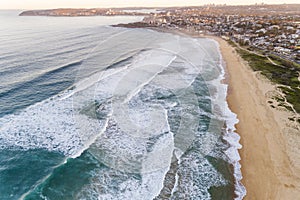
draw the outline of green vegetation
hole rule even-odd
[[[300,65],[273,55],[269,57],[278,65],[271,64],[267,57],[262,57],[244,50],[237,48],[237,51],[243,59],[247,61],[252,69],[255,71],[260,71],[262,75],[266,77],[274,83],[278,84],[283,85],[283,87],[279,87],[282,91],[285,96],[287,102],[293,105],[294,108],[297,113],[300,113],[300,82],[298,78],[300,71]],[[291,111],[294,110],[288,105],[287,105],[281,97],[276,97],[276,100],[279,101],[279,105],[282,106]]]
[[[280,58],[279,56],[272,55],[268,56],[275,62],[281,65],[291,68],[298,68],[299,71],[300,68],[300,64],[298,64],[294,62]]]
[[[230,40],[226,41],[232,46],[234,47],[238,47],[235,42],[234,42]]]

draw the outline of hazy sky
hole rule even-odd
[[[296,0],[246,0],[247,1],[239,0],[212,0],[208,1],[202,0],[0,0],[0,9],[33,9],[56,8],[83,8],[106,7],[113,7],[136,6],[180,6],[197,5],[201,5],[209,3],[222,4],[244,4],[265,3],[269,4],[292,3],[296,3],[300,1]]]

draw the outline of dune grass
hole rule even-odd
[[[279,87],[282,91],[285,96],[287,102],[291,104],[296,112],[300,114],[300,82],[298,78],[300,71],[300,65],[283,59],[279,57],[275,56],[270,56],[272,60],[276,61],[277,65],[272,64],[267,57],[262,57],[250,52],[246,51],[242,49],[236,48],[237,51],[241,57],[249,63],[249,65],[254,71],[258,71],[272,82],[276,84],[282,85],[282,87]],[[280,104],[280,105],[291,111],[294,111],[288,104],[284,103],[284,99],[276,99]]]

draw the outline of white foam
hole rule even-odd
[[[73,112],[72,99],[59,100],[59,95],[50,99],[27,108],[19,114],[6,116],[0,121],[8,121],[1,126],[0,133],[0,138],[2,138],[2,144],[1,148],[19,148],[23,149],[42,148],[48,149],[50,151],[58,151],[63,153],[66,155],[73,155],[77,153],[78,149],[80,149],[84,146],[84,142],[90,138],[103,124],[101,122],[93,120],[83,115],[79,115]],[[87,133],[82,135],[83,130]],[[85,126],[78,126],[83,125]]]
[[[234,131],[234,126],[237,122],[236,115],[229,110],[226,100],[227,86],[220,83],[224,76],[224,71],[222,67],[217,71],[218,77],[213,79],[208,76],[212,73],[210,66],[216,68],[217,57],[197,43],[195,39],[176,37],[163,38],[168,42],[151,44],[149,50],[141,53],[128,65],[99,72],[76,83],[75,88],[29,107],[15,115],[8,115],[0,120],[0,137],[3,144],[0,148],[19,148],[23,149],[44,148],[50,151],[58,151],[68,156],[74,157],[79,156],[86,148],[101,162],[111,168],[106,171],[102,169],[96,170],[91,183],[84,188],[79,195],[96,195],[98,199],[153,199],[160,191],[163,186],[164,177],[170,166],[173,151],[176,145],[176,155],[181,154],[190,146],[199,123],[199,114],[208,115],[211,119],[226,120],[227,130],[223,138],[232,146],[225,152],[234,164],[237,192],[243,196],[243,189],[239,181],[241,179],[238,150],[242,146],[238,143],[239,137]],[[192,162],[188,168],[201,175],[202,181],[198,186],[192,184],[192,178],[185,187],[195,196],[200,195],[204,199],[210,199],[207,189],[212,186],[225,185],[227,181],[204,159],[200,162]],[[206,113],[197,107],[199,101],[190,86],[199,74],[203,75],[211,94],[209,98],[212,102],[213,114]],[[146,94],[149,103],[141,100],[143,91],[150,85],[155,89],[170,90],[176,95],[178,102],[164,103],[150,101],[152,97],[150,92]],[[180,104],[182,110],[181,121],[178,131],[182,136],[178,146],[168,123],[167,109]],[[107,114],[104,119],[97,120],[79,112],[92,104],[96,101],[102,103]],[[215,143],[214,137],[208,134],[207,138],[203,137],[204,154],[208,155]],[[115,174],[124,179],[119,185],[120,191],[113,191],[111,185]],[[141,173],[142,181],[136,178],[120,172]],[[175,66],[164,75],[164,70],[170,68],[171,63],[177,61],[182,62]],[[204,44],[212,45],[210,41]],[[151,136],[156,141],[150,141]]]
[[[235,194],[237,195],[236,200],[239,200],[243,199],[246,194],[246,188],[242,185],[241,181],[242,179],[241,166],[239,162],[241,159],[238,150],[242,148],[242,146],[239,142],[240,140],[240,136],[235,132],[236,130],[235,126],[239,121],[236,114],[231,111],[226,100],[226,96],[225,96],[224,100],[226,104],[225,108],[226,126],[226,130],[225,134],[223,138],[228,142],[230,146],[225,152],[228,157],[232,163],[234,167],[235,187]],[[224,67],[226,67],[224,62],[220,64],[223,80],[225,76],[225,71]],[[219,43],[218,43],[214,40],[213,40],[218,48],[219,52],[219,56],[221,61],[223,60],[219,47]],[[225,91],[226,93],[224,94],[227,94],[227,90],[228,86],[226,85]]]
[[[208,200],[212,198],[207,190],[213,186],[220,186],[228,184],[228,183],[220,173],[218,173],[214,167],[207,159],[203,159],[199,158],[195,159],[194,155],[190,155],[181,160],[181,166],[178,171],[180,180],[180,186],[174,189],[174,195],[172,199],[184,199],[187,197],[191,199],[199,199]]]
[[[121,78],[123,71],[129,67],[125,66],[119,69],[109,70],[97,73],[77,83],[74,90],[68,90],[61,93],[48,99],[31,106],[16,114],[6,116],[0,119],[0,137],[2,142],[0,148],[17,148],[26,150],[28,149],[43,148],[52,151],[58,151],[68,156],[75,157],[80,155],[96,138],[103,130],[107,124],[107,120],[97,120],[80,113],[81,109],[88,105],[92,105],[96,99],[101,102],[109,100],[112,94],[109,90],[117,84],[113,81],[108,81],[108,79],[117,80]],[[95,96],[95,87],[99,85],[98,90],[102,90],[101,95]],[[110,103],[104,102],[108,105]]]

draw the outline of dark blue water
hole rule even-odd
[[[37,17],[19,17],[18,14],[22,11],[0,11],[0,104],[0,118],[9,114],[17,114],[27,107],[36,103],[44,100],[66,89],[72,85],[76,79],[78,69],[89,54],[99,43],[110,35],[117,32],[108,27],[108,25],[124,22],[135,21],[141,19],[134,17],[107,17],[59,18]],[[2,137],[0,140],[0,200],[9,200],[18,199],[23,195],[34,188],[41,181],[47,176],[52,173],[53,169],[64,161],[66,156],[59,152],[50,152],[44,149],[34,149],[26,150],[19,148],[7,149]]]
[[[102,40],[115,32],[104,26],[124,21],[137,20],[136,18],[128,17],[123,18],[117,17],[58,18],[38,17],[21,17],[17,16],[20,11],[1,11],[0,16],[1,25],[0,28],[0,78],[1,82],[0,89],[0,117],[7,114],[15,112],[28,106],[54,95],[70,86],[74,81],[78,68],[93,48]]]

